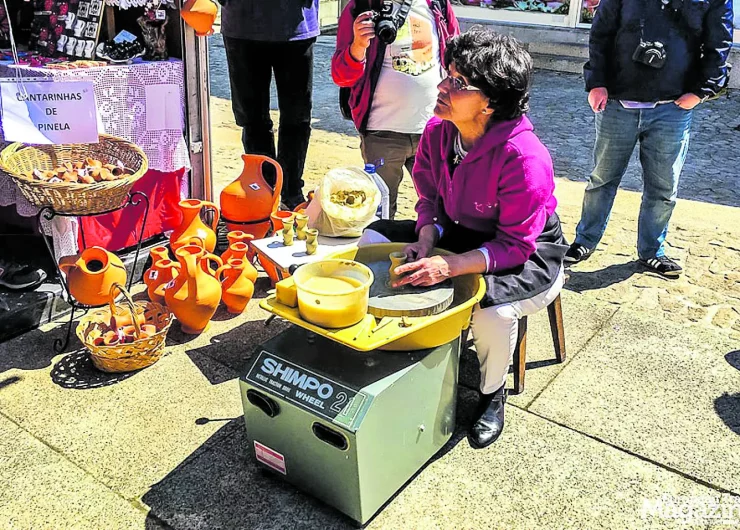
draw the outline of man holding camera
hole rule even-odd
[[[351,0],[342,13],[339,22],[336,51],[332,60],[332,76],[337,85],[350,89],[349,102],[352,118],[361,137],[361,150],[365,163],[373,163],[382,159],[384,163],[376,170],[389,187],[391,219],[395,215],[399,188],[405,166],[410,173],[413,167],[418,143],[427,121],[432,117],[437,95],[437,86],[445,76],[443,56],[447,39],[459,33],[458,24],[448,0]]]
[[[687,154],[693,109],[708,99],[716,97],[726,88],[729,72],[727,61],[732,41],[732,0],[601,0],[591,28],[588,62],[584,69],[589,104],[596,115],[595,165],[584,196],[582,216],[576,230],[576,239],[566,255],[566,262],[576,263],[590,257],[605,231],[616,193],[635,147],[639,143],[644,188],[638,224],[638,255],[641,263],[649,269],[667,278],[676,278],[683,272],[679,265],[665,255],[664,246],[668,225],[676,200],[679,177]]]
[[[314,44],[320,32],[318,14],[319,0],[219,0],[222,5],[222,32],[229,72],[233,110],[237,125],[242,126],[242,142],[246,153],[266,155],[279,161],[284,173],[282,196],[284,205],[291,209],[304,202],[302,177],[311,131],[311,124]],[[276,154],[273,124],[270,115],[270,88],[273,72],[275,77],[280,115],[277,150]],[[269,183],[274,184],[274,171],[270,173],[265,175]]]

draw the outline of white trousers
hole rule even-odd
[[[551,287],[546,291],[531,298],[493,306],[483,309],[477,305],[473,313],[471,327],[474,343],[481,369],[481,380],[480,389],[483,394],[490,394],[502,387],[505,383],[517,344],[519,318],[533,314],[545,308],[553,302],[561,292],[564,282],[564,272],[562,267],[557,278]]]
[[[505,384],[509,368],[512,362],[517,343],[519,318],[533,314],[546,307],[555,300],[560,293],[564,284],[564,271],[562,267],[557,278],[551,287],[546,291],[528,299],[497,305],[482,309],[477,305],[473,313],[471,327],[475,347],[481,367],[481,381],[480,388],[482,393],[491,394]],[[373,230],[365,230],[357,246],[391,242],[385,236]]]

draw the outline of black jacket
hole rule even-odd
[[[589,47],[589,60],[584,67],[586,90],[606,86],[610,97],[623,100],[650,102],[675,99],[685,93],[691,92],[703,98],[715,96],[726,85],[728,77],[727,61],[733,38],[733,15],[732,0],[669,0],[664,9],[661,0],[601,0],[591,27]],[[655,69],[632,60],[633,54],[640,41],[640,21],[643,16],[645,21],[643,36],[644,41],[659,41],[664,44],[667,54],[667,61],[663,69]]]

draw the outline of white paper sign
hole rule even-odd
[[[48,82],[0,83],[0,93],[2,108],[2,126],[5,140],[36,144],[98,143],[98,123],[93,83],[89,81],[74,82]]]

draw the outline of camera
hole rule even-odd
[[[387,45],[391,44],[396,40],[398,28],[394,17],[393,8],[394,0],[382,0],[380,12],[374,11],[372,19],[375,23],[375,31],[376,35],[381,41]]]
[[[657,41],[653,42],[646,42],[641,39],[633,54],[632,59],[634,61],[656,69],[662,68],[665,64],[667,57],[666,51],[662,43]]]

